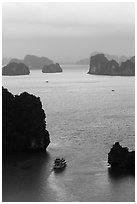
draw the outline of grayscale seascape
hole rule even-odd
[[[3,165],[3,201],[53,201],[84,201],[100,202],[107,201],[111,202],[120,201],[134,201],[135,197],[135,180],[133,175],[115,174],[108,172],[107,155],[112,145],[115,141],[119,141],[124,146],[128,146],[130,150],[134,150],[135,134],[134,130],[135,90],[135,77],[105,76],[90,75],[86,74],[89,66],[69,65],[63,65],[64,73],[48,74],[44,75],[38,70],[31,71],[30,76],[25,76],[3,77],[3,86],[8,88],[8,90],[14,94],[18,94],[22,92],[26,91],[40,97],[47,116],[47,127],[51,136],[51,142],[47,150],[48,155],[38,154],[31,154],[23,156],[10,156],[8,164]],[[56,173],[51,170],[53,162],[56,156],[62,156],[67,159],[68,164],[67,168],[61,173]],[[110,91],[115,88],[115,92]],[[49,83],[46,83],[47,79]]]
[[[42,2],[10,2],[2,1],[2,8],[2,202],[135,202],[135,70],[135,2]]]

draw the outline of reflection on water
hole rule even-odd
[[[108,174],[109,188],[111,192],[112,190],[111,200],[117,202],[115,201],[119,201],[119,197],[121,201],[130,202],[128,201],[132,202],[135,201],[135,190],[134,191],[133,187],[135,188],[135,176],[134,172],[128,171],[123,169],[119,170],[121,169],[108,169]]]
[[[85,162],[83,162],[82,153],[78,158],[76,153],[71,155],[68,154],[67,160],[68,164],[67,168],[62,171],[56,172],[53,169],[53,163],[55,156],[59,152],[55,149],[50,153],[39,153],[26,155],[10,156],[7,160],[3,161],[3,189],[2,187],[3,195],[3,201],[20,202],[31,202],[50,201],[54,202],[59,201],[69,202],[80,201],[84,202],[91,201],[97,202],[110,201],[134,201],[135,197],[134,184],[135,180],[133,175],[128,174],[117,171],[113,171],[107,167],[107,163],[105,161],[96,163],[92,161],[90,164],[89,160],[90,160],[89,156],[87,157]]]
[[[34,154],[29,153],[24,155],[20,154],[15,156],[16,155],[11,155],[3,159],[3,167],[2,165],[3,172],[2,176],[3,180],[3,184],[2,188],[3,194],[3,201],[9,201],[13,202],[20,201],[29,201],[27,202],[36,201],[40,201],[44,198],[40,197],[41,191],[41,182],[43,179],[43,174],[46,179],[48,177],[49,173],[48,163],[49,163],[50,156],[48,153],[42,154],[44,153],[32,153]],[[47,188],[45,184],[45,189]]]
[[[108,175],[110,178],[111,179],[118,180],[128,177],[135,178],[135,171],[131,170],[124,169],[120,168],[122,169],[116,169],[108,168]]]
[[[59,179],[53,170],[52,172],[48,178],[49,187],[54,191],[57,197],[57,201],[69,201],[68,199],[68,195],[69,197],[67,190],[66,192],[63,184],[64,183],[61,183]]]

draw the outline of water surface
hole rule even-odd
[[[47,149],[48,154],[31,154],[23,156],[17,155],[13,158],[9,158],[8,162],[3,164],[3,201],[62,201],[86,201],[90,202],[97,201],[117,201],[130,202],[135,200],[135,180],[133,175],[115,175],[108,170],[107,161],[107,154],[115,141],[119,141],[124,146],[128,146],[130,150],[134,150],[135,129],[135,77],[105,76],[90,75],[86,74],[88,70],[88,66],[73,66],[67,65],[63,67],[63,73],[49,74],[43,74],[40,70],[31,71],[31,74],[27,76],[15,76],[13,77],[3,76],[3,86],[14,94],[19,94],[24,91],[40,96],[43,106],[47,116],[47,128],[50,133],[51,143]],[[55,173],[52,169],[52,163],[57,156],[65,157],[68,163],[67,169],[60,173]]]

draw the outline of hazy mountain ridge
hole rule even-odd
[[[40,57],[33,55],[27,55],[23,58],[25,59],[21,59],[13,58],[11,59],[10,62],[23,63],[31,69],[42,69],[44,65],[49,65],[53,63],[54,62],[50,59],[46,57]]]
[[[3,57],[2,60],[2,64],[3,66],[8,64],[10,62],[11,58],[5,57]]]
[[[24,63],[27,67],[28,65],[30,69],[41,69],[44,65],[48,65],[53,64],[53,60],[47,57],[39,57],[35,55],[31,55],[29,54],[25,56],[24,59],[15,58],[7,57],[3,57],[2,60],[2,65],[6,65],[10,62]],[[66,59],[58,60],[60,59],[56,60],[61,64],[72,64],[85,65],[89,65],[90,63],[90,58],[91,56],[95,56],[97,54],[102,54],[102,52],[100,52],[94,51],[96,52],[92,52],[89,57],[81,59],[77,61],[70,59],[64,60]],[[122,55],[120,56],[116,55],[104,54],[108,60],[114,60],[120,64],[125,61],[131,58],[131,56]],[[37,66],[41,65],[40,66],[40,67]]]
[[[27,55],[22,59],[12,58],[8,64],[2,68],[2,75],[25,75],[30,73],[30,70],[40,69],[43,73],[52,73],[61,72],[63,71],[59,64],[60,63],[55,63],[54,65],[53,61],[46,57],[40,57],[32,55]]]

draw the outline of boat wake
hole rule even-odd
[[[53,170],[48,178],[48,182],[49,186],[56,194],[57,198],[57,202],[61,201],[64,202],[69,202],[67,201],[71,202],[73,201],[74,203],[74,199],[73,195],[70,195],[66,190],[65,186],[61,181],[59,178],[58,179],[54,171]]]

